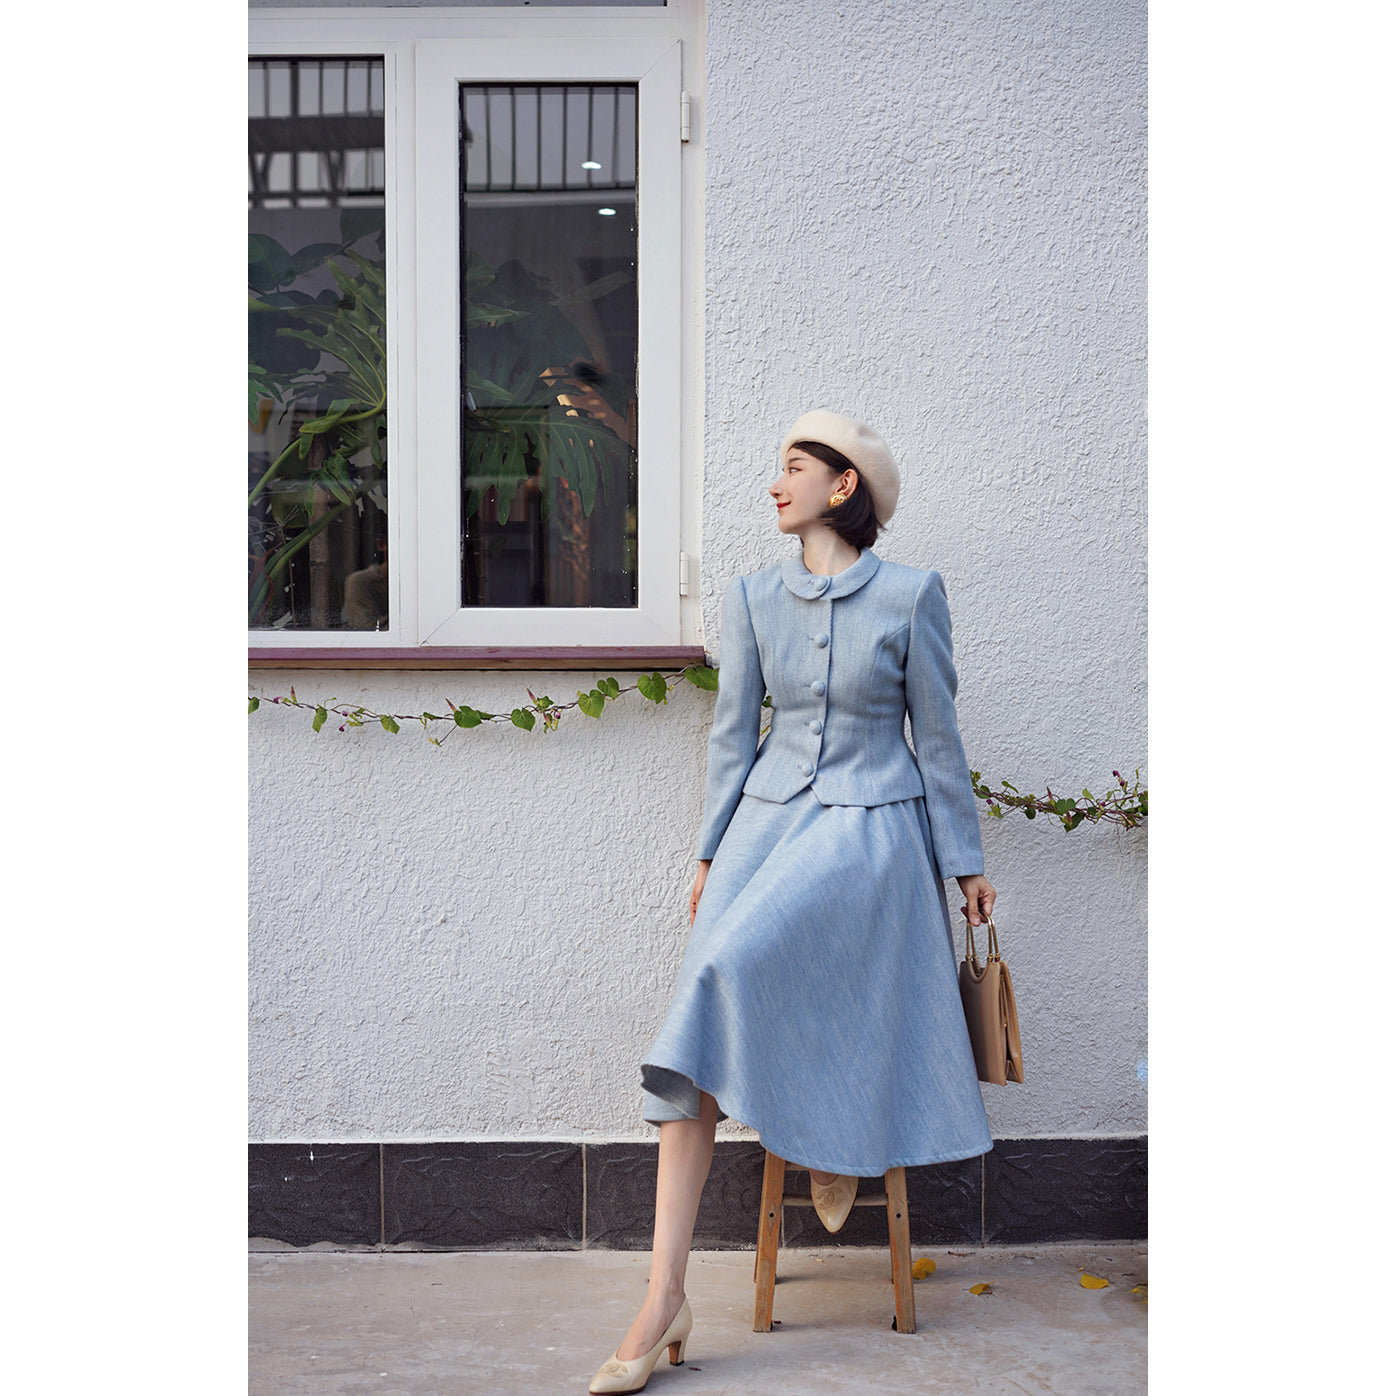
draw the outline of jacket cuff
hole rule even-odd
[[[977,863],[969,863],[956,867],[952,864],[953,870],[936,869],[940,872],[942,880],[956,879],[960,877],[982,876],[985,872],[981,861]]]

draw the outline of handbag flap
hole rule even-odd
[[[1021,1041],[1014,993],[1008,967],[999,960],[1000,978],[999,997],[1003,1039],[1005,1044],[1006,1070],[1008,1078],[1020,1084],[1024,1079]]]

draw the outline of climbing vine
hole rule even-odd
[[[328,723],[341,731],[375,724],[394,735],[406,724],[419,723],[429,742],[439,747],[454,733],[494,724],[511,725],[524,731],[557,729],[565,713],[575,710],[598,720],[608,703],[616,702],[623,693],[636,692],[655,704],[666,703],[672,688],[685,681],[710,692],[718,688],[718,669],[692,664],[677,672],[641,674],[634,684],[622,686],[615,677],[600,678],[590,690],[576,690],[576,698],[561,702],[527,688],[529,703],[498,714],[446,699],[447,713],[381,713],[333,698],[323,701],[304,701],[294,691],[264,700],[256,696],[249,697],[249,716],[265,703],[311,712],[311,730],[318,734]],[[1048,786],[1045,795],[1025,794],[1005,780],[996,789],[981,780],[981,772],[970,772],[975,797],[984,802],[991,817],[1002,818],[1006,809],[1020,810],[1029,820],[1041,815],[1057,820],[1068,833],[1084,822],[1113,824],[1125,828],[1140,827],[1148,816],[1148,795],[1135,769],[1132,783],[1117,770],[1111,773],[1115,784],[1099,797],[1083,787],[1079,798],[1055,796]],[[446,724],[440,736],[431,731],[435,724]],[[771,708],[769,694],[763,700],[763,707]]]
[[[981,781],[979,772],[971,771],[971,778],[976,797],[986,802],[989,816],[1002,819],[1005,809],[1018,809],[1030,820],[1041,814],[1058,819],[1068,833],[1084,822],[1114,824],[1124,828],[1134,828],[1142,825],[1148,814],[1148,791],[1140,786],[1139,771],[1136,767],[1132,784],[1118,770],[1111,772],[1115,785],[1099,798],[1083,787],[1079,799],[1054,796],[1049,786],[1044,797],[1022,793],[1008,781],[1002,781],[1000,789],[994,790]]]

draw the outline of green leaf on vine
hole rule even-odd
[[[1140,772],[1136,768],[1132,785],[1113,772],[1122,789],[1112,791],[1103,799],[1094,796],[1086,786],[1081,789],[1083,804],[1072,798],[1053,796],[1049,786],[1045,798],[1031,793],[1024,795],[1011,782],[1003,781],[997,790],[982,782],[980,771],[969,771],[974,797],[985,802],[987,817],[1002,820],[1009,809],[1019,810],[1031,821],[1041,812],[1059,821],[1067,833],[1086,823],[1111,823],[1126,829],[1140,828],[1148,818],[1148,791],[1140,788]],[[511,723],[523,730],[534,730],[540,715],[546,731],[555,730],[564,714],[547,695],[537,696],[528,691],[531,707],[514,708],[509,715]],[[590,691],[577,690],[577,708],[585,714],[598,719],[608,700],[615,701],[622,691],[615,675],[600,677]],[[339,708],[345,727],[359,727],[375,717],[387,732],[396,734],[401,730],[393,717],[374,714],[362,706]],[[307,708],[313,712],[312,727],[317,734],[328,719],[330,702],[300,702],[292,686],[288,696],[268,700],[276,704]],[[668,685],[664,675],[657,671],[638,676],[636,690],[656,704],[667,701]],[[446,701],[456,726],[473,729],[497,715]],[[716,688],[717,671],[706,666],[691,666],[678,674],[703,688]],[[411,716],[426,729],[429,722],[446,720],[438,714],[425,712]],[[248,697],[248,714],[257,711],[262,701],[257,697]],[[763,696],[762,707],[774,708],[770,694]],[[428,740],[439,746],[440,740],[429,735]]]

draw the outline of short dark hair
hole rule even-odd
[[[789,448],[801,450],[826,464],[835,476],[851,469],[858,476],[859,486],[843,504],[827,508],[820,516],[839,537],[860,550],[873,544],[884,526],[878,521],[871,494],[853,463],[838,450],[821,442],[797,441]]]

